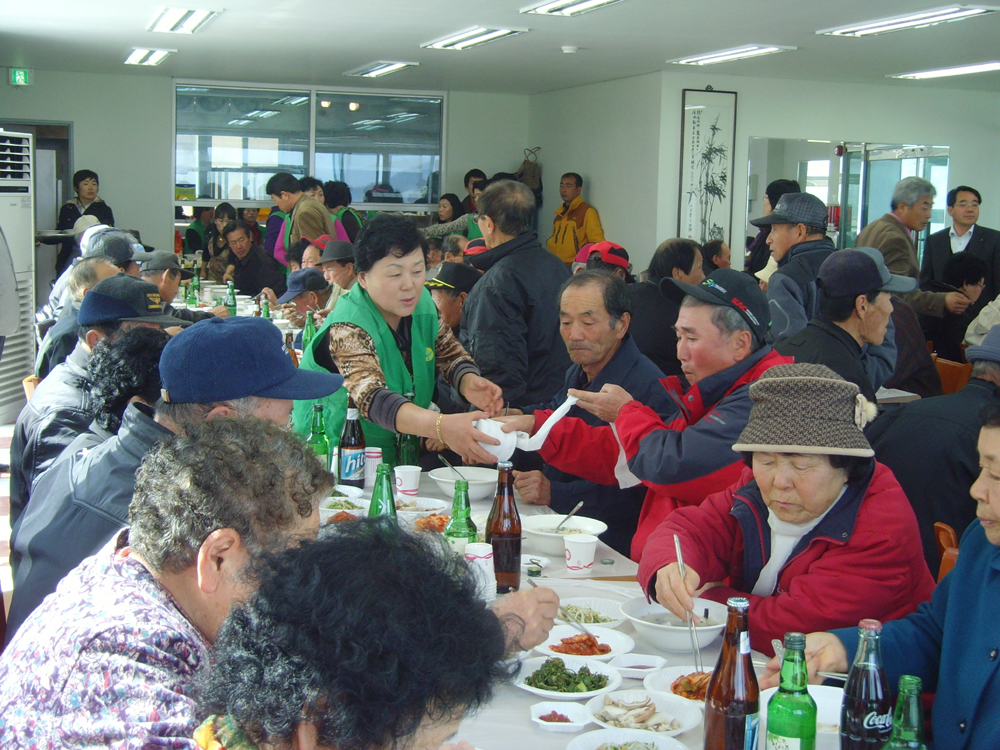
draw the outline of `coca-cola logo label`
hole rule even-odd
[[[866,715],[863,721],[863,728],[869,729],[891,730],[892,726],[892,713],[878,714],[875,710]]]

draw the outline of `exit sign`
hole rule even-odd
[[[9,81],[10,85],[19,86],[28,86],[34,84],[34,77],[32,69],[25,69],[9,68]]]

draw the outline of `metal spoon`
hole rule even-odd
[[[439,453],[438,456],[442,463],[443,463],[456,474],[462,479],[468,481],[466,477],[460,472],[445,458],[443,454]]]
[[[583,505],[585,501],[580,501],[562,520],[555,528],[552,533],[558,533],[559,531],[572,516],[578,512]]]

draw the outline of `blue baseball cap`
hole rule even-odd
[[[163,350],[159,365],[163,400],[170,403],[211,403],[254,396],[264,398],[299,400],[319,399],[334,393],[344,384],[342,375],[299,369],[293,365],[279,329],[266,319],[254,317],[206,318],[173,337]]]
[[[97,325],[120,321],[135,321],[158,324],[164,326],[184,326],[186,322],[163,311],[163,306],[158,287],[150,282],[122,273],[101,280],[86,293],[77,315],[77,321],[80,326]]]
[[[287,291],[277,299],[278,303],[283,304],[291,301],[298,296],[308,291],[319,291],[327,289],[330,285],[319,268],[309,267],[290,273],[287,280]]]

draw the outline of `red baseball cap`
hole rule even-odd
[[[606,263],[616,265],[628,271],[629,263],[629,257],[627,251],[621,246],[609,241],[603,241],[598,243],[594,243],[589,249],[589,253],[588,257],[596,252],[601,253],[601,260]]]
[[[575,263],[586,263],[590,256],[596,243],[584,243],[578,252],[574,260]]]

